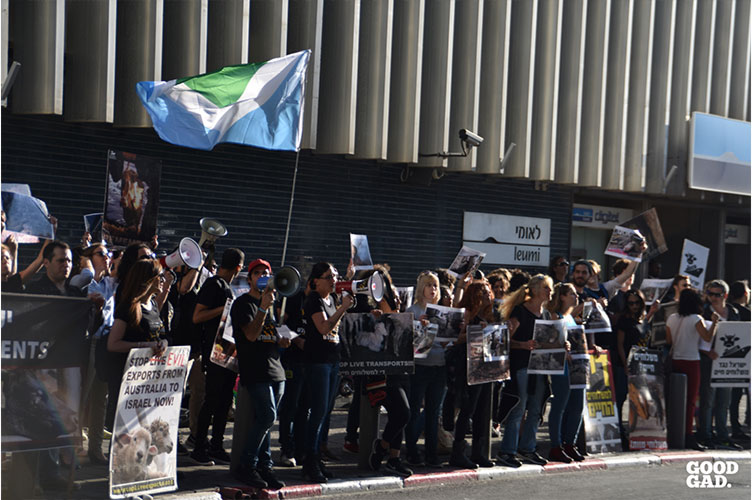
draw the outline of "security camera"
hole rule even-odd
[[[468,145],[472,147],[477,147],[485,140],[480,136],[466,129],[461,129],[459,132],[459,136],[460,140],[464,142]]]

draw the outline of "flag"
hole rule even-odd
[[[154,128],[163,140],[177,145],[210,151],[217,143],[225,142],[243,144],[267,149],[298,151],[301,142],[305,76],[311,50],[305,50],[265,62],[225,67],[215,72],[197,76],[168,81],[137,83],[136,90],[152,120]]]

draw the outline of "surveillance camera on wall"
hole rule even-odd
[[[461,129],[459,132],[459,136],[460,140],[464,142],[468,145],[472,147],[477,147],[485,140],[480,136],[466,129]]]

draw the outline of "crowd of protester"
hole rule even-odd
[[[647,309],[642,293],[633,286],[637,262],[619,259],[612,268],[613,279],[599,283],[600,265],[592,260],[579,260],[570,265],[564,256],[553,257],[547,274],[530,275],[519,269],[497,269],[454,278],[444,269],[422,271],[416,278],[414,304],[401,304],[386,264],[356,275],[349,267],[345,278],[367,279],[370,273],[380,273],[386,286],[382,301],[375,303],[369,297],[335,293],[338,270],[327,261],[315,264],[300,291],[288,300],[284,315],[272,287],[260,288],[257,280],[272,273],[271,265],[259,257],[246,266],[244,252],[234,248],[224,250],[218,269],[208,261],[204,272],[183,267],[165,270],[155,256],[156,241],[113,251],[86,235],[81,245],[73,249],[62,241],[45,241],[36,259],[22,271],[16,270],[16,243],[11,237],[2,246],[2,291],[88,297],[93,303],[88,333],[89,357],[83,394],[84,426],[88,431],[88,458],[94,464],[107,464],[101,444],[113,428],[117,398],[127,353],[133,348],[149,347],[158,355],[170,345],[189,345],[195,362],[188,380],[190,436],[177,451],[197,464],[231,464],[230,454],[222,446],[238,373],[208,361],[227,298],[235,298],[231,314],[239,364],[239,387],[251,401],[254,417],[245,443],[232,443],[241,450],[241,464],[232,472],[237,479],[257,488],[280,488],[285,484],[274,475],[270,431],[278,419],[281,454],[275,464],[285,467],[302,466],[303,478],[324,484],[332,475],[325,462],[339,458],[327,445],[332,410],[340,385],[340,324],[347,311],[371,312],[375,315],[409,311],[416,320],[426,321],[426,305],[433,304],[465,308],[461,336],[454,343],[435,343],[425,358],[415,360],[414,374],[355,378],[344,451],[356,453],[364,446],[370,450],[370,467],[406,477],[413,473],[408,466],[443,467],[441,435],[454,432],[448,463],[454,467],[469,468],[582,461],[588,452],[577,441],[582,428],[584,389],[570,389],[568,369],[561,376],[528,374],[529,353],[538,345],[532,336],[536,319],[562,319],[571,325],[582,323],[585,302],[599,302],[608,312],[613,332],[588,335],[588,348],[596,352],[609,351],[613,369],[617,408],[620,419],[627,393],[627,357],[632,347],[650,344],[650,321],[660,302]],[[750,321],[749,286],[744,280],[728,285],[720,279],[710,280],[703,290],[692,290],[688,276],[677,275],[664,302],[677,302],[677,312],[667,319],[667,352],[671,354],[673,372],[687,374],[686,447],[736,449],[749,445],[749,408],[744,422],[739,421],[742,389],[715,388],[710,385],[710,365],[718,355],[711,345],[720,321]],[[467,385],[466,326],[508,321],[510,336],[510,381]],[[359,442],[358,427],[361,396],[386,409],[387,421],[380,436],[372,443]],[[66,453],[48,453],[39,462],[41,485],[52,488],[64,483],[59,468]],[[550,444],[547,458],[543,457],[536,441],[547,403]],[[231,282],[246,269],[249,292],[235,297]],[[488,425],[501,440],[493,460],[489,460]],[[276,332],[282,324],[301,335],[291,342]],[[424,434],[424,452],[418,447],[419,435]],[[482,410],[491,406],[491,423]],[[510,408],[508,395],[520,401]],[[465,449],[467,433],[471,435],[470,450]]]

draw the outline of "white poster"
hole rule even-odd
[[[350,233],[351,259],[354,271],[373,269],[373,264],[368,243],[367,235],[354,234]]]
[[[711,387],[749,387],[750,381],[750,372],[751,326],[750,322],[719,322],[714,342],[714,349],[720,356],[713,361],[711,375]]]
[[[679,274],[689,275],[692,287],[702,291],[705,281],[705,277],[709,252],[710,249],[685,238],[682,250],[682,257],[679,270]]]
[[[426,315],[429,322],[437,325],[437,333],[434,341],[443,342],[449,342],[456,341],[459,336],[464,318],[465,308],[452,308],[428,303],[426,309]]]
[[[190,351],[190,346],[169,347],[160,357],[154,356],[150,348],[132,349],[128,356],[119,395],[111,445],[110,462],[110,498],[123,498],[177,490],[176,466],[179,416]]]
[[[566,359],[566,351],[565,346],[567,329],[565,320],[535,320],[533,339],[537,342],[537,346],[531,351],[528,366],[528,374],[541,374],[560,375],[564,374]]]
[[[644,236],[639,231],[619,226],[615,226],[612,233],[610,240],[604,253],[615,257],[627,259],[633,261],[640,262],[642,258],[642,244],[645,240]]]
[[[478,269],[486,254],[482,252],[473,249],[467,246],[463,246],[460,250],[450,266],[448,270],[449,274],[455,277],[459,277],[468,273],[471,275]]]

